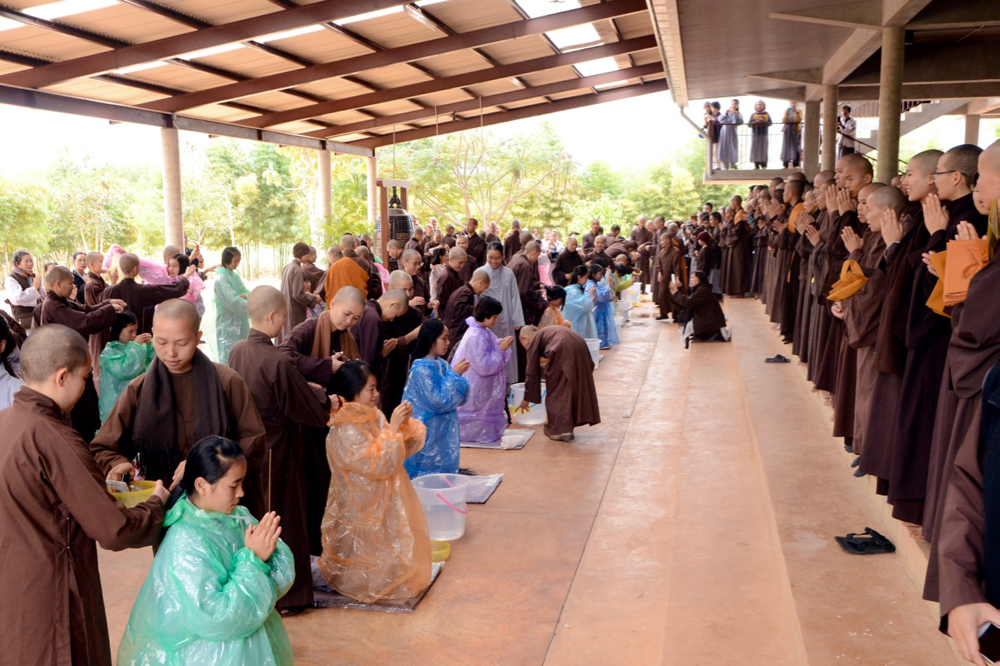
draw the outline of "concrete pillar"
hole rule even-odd
[[[825,85],[822,106],[823,131],[822,138],[822,158],[821,171],[835,170],[837,151],[836,147],[838,137],[837,133],[838,109],[838,85]]]
[[[317,187],[315,207],[315,214],[311,223],[311,236],[316,247],[325,251],[325,224],[332,214],[331,193],[332,188],[331,173],[331,154],[329,150],[318,150],[317,155]]]
[[[376,183],[378,168],[377,157],[366,157],[367,165],[367,193],[368,221],[373,230],[378,213],[379,205]]]
[[[978,145],[979,141],[980,123],[980,116],[966,113],[965,118],[965,143],[970,144]]]
[[[813,180],[819,169],[820,110],[820,103],[816,101],[806,102],[805,109],[802,170],[808,180]]]
[[[898,173],[901,106],[901,94],[905,41],[905,29],[901,27],[884,27],[882,31],[881,66],[879,93],[879,121],[877,147],[877,181],[888,185]]]
[[[183,240],[184,233],[182,203],[179,137],[179,131],[175,128],[161,128],[162,155],[163,165],[163,182],[165,229],[165,244],[184,247]]]

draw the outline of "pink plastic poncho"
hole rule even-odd
[[[495,442],[501,439],[508,422],[504,408],[506,399],[506,365],[512,353],[512,349],[500,350],[498,337],[489,329],[485,328],[472,316],[465,320],[469,326],[453,356],[453,366],[463,358],[471,363],[464,376],[469,380],[469,390],[467,402],[458,408],[461,442]]]
[[[147,284],[157,285],[172,284],[174,279],[169,276],[166,265],[160,263],[140,258],[139,277]],[[104,270],[109,270],[112,266],[117,267],[119,258],[127,252],[118,245],[114,244],[109,249],[105,255],[103,266]]]
[[[333,414],[327,442],[327,454],[332,474],[326,510],[322,522],[323,552],[318,564],[321,574],[331,587],[344,595],[365,603],[382,600],[401,601],[416,596],[431,583],[431,558],[429,528],[417,495],[403,466],[405,459],[423,448],[426,430],[420,421],[410,417],[395,434],[391,432],[381,411],[352,401]]]

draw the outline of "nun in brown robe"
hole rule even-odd
[[[159,304],[171,299],[180,298],[188,293],[189,287],[188,279],[184,276],[180,276],[171,284],[158,285],[137,283],[134,278],[127,277],[123,278],[117,283],[106,287],[102,295],[103,300],[118,299],[122,300],[126,303],[126,307],[137,319],[137,335],[151,332],[154,310]]]
[[[926,304],[938,281],[921,261],[915,270],[905,341],[908,351],[897,415],[897,430],[893,446],[892,467],[889,486],[889,501],[893,506],[893,517],[912,524],[922,524],[935,418],[951,330],[949,319],[934,312]],[[965,221],[973,225],[980,236],[986,233],[987,218],[977,211],[971,193],[946,204],[949,217],[946,229],[932,234],[923,252],[938,252],[944,250],[948,240],[955,238],[959,223]]]
[[[684,309],[673,301],[670,290],[671,276],[675,276],[681,282],[683,292],[687,293],[687,269],[685,264],[683,252],[675,243],[673,238],[667,236],[666,243],[661,239],[661,246],[656,258],[656,270],[660,277],[657,281],[657,292],[655,296],[661,318],[673,317],[672,321],[677,322]]]
[[[92,359],[92,377],[96,386],[99,390],[100,356],[108,342],[110,337],[110,328],[90,335],[88,340]],[[104,279],[99,275],[88,271],[85,277],[84,296],[84,303],[89,306],[97,306],[104,302],[103,295],[107,285]]]
[[[807,233],[807,227],[818,229],[817,219],[811,215],[800,218],[799,224],[801,232],[796,242],[795,251],[799,258],[798,294],[796,309],[792,353],[797,356],[801,362],[808,363],[809,356],[810,322],[811,307],[812,303],[810,285],[811,269],[810,264],[814,246]]]
[[[942,526],[945,497],[958,456],[970,458],[977,456],[982,412],[982,389],[987,374],[1000,360],[1000,280],[1000,262],[994,257],[989,264],[977,273],[970,283],[966,301],[955,306],[952,312],[952,331],[941,389],[932,445],[923,525],[925,538],[932,543],[923,598],[936,601],[939,595],[938,543]]]
[[[751,290],[757,299],[764,302],[764,296],[766,277],[766,273],[768,250],[768,231],[766,225],[761,225],[756,227],[753,237],[753,262],[751,286]],[[763,213],[758,213],[759,216],[763,219]]]
[[[803,205],[800,201],[791,209],[787,226],[780,235],[779,259],[782,273],[778,278],[784,283],[781,299],[780,333],[784,342],[792,342],[794,338],[795,319],[798,307],[798,301],[799,275],[801,267],[800,257],[795,250],[801,233],[797,226],[803,210]]]
[[[643,225],[638,227],[632,232],[631,239],[637,243],[640,255],[637,264],[638,271],[641,271],[640,278],[643,291],[645,291],[646,285],[650,284],[650,268],[657,244],[655,234]],[[564,282],[558,284],[565,287],[568,283]],[[572,269],[566,272],[566,274],[570,273]]]
[[[527,336],[523,331],[522,336],[531,338],[527,342],[527,362],[524,400],[531,403],[540,403],[542,399],[541,386],[543,371],[546,388],[545,400],[547,416],[544,432],[550,438],[572,436],[575,427],[600,424],[599,404],[593,377],[594,366],[592,357],[584,339],[569,327],[551,326],[538,330],[528,330]],[[548,361],[543,370],[541,362],[543,358]]]
[[[744,219],[729,224],[722,229],[720,242],[723,252],[722,279],[722,289],[724,294],[741,297],[750,291],[751,249],[751,241],[752,231]]]
[[[282,538],[292,551],[295,569],[295,583],[278,602],[279,609],[307,606],[313,604],[313,592],[307,518],[309,511],[305,469],[307,461],[300,426],[326,427],[330,411],[330,400],[324,392],[310,387],[290,358],[275,347],[267,333],[252,327],[247,338],[236,343],[231,350],[229,366],[243,377],[265,429],[265,449],[261,469],[265,510],[274,510],[281,518]],[[326,504],[320,503],[316,510],[323,512]]]
[[[392,412],[400,404],[409,373],[410,357],[415,341],[407,343],[407,336],[420,327],[425,319],[418,309],[410,306],[407,311],[393,320],[385,323],[385,339],[396,339],[396,346],[386,359],[385,382],[383,388],[380,392],[380,405],[384,414],[391,416]]]
[[[5,600],[0,606],[0,622],[5,634],[2,662],[10,664],[64,664],[104,666],[112,661],[96,544],[113,551],[149,546],[156,542],[165,516],[160,498],[154,497],[128,510],[106,491],[104,475],[88,450],[86,442],[64,422],[61,409],[50,397],[24,386],[16,394],[12,406],[0,412],[0,461],[0,552],[4,553],[0,592]]]

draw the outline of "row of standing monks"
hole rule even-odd
[[[923,596],[940,604],[943,624],[968,658],[979,657],[973,635],[981,622],[1000,619],[1000,562],[996,553],[1000,498],[995,496],[996,480],[983,472],[998,438],[989,430],[998,395],[982,388],[997,385],[990,374],[1000,359],[1000,270],[992,259],[996,236],[996,202],[1000,194],[1000,145],[985,150],[964,144],[946,152],[929,150],[912,157],[897,187],[872,183],[871,163],[857,154],[842,157],[834,172],[820,172],[812,186],[796,180],[755,191],[753,226],[752,289],[786,343],[790,343],[816,389],[830,394],[834,411],[834,434],[860,457],[858,474],[876,477],[878,493],[887,497],[894,517],[905,524],[913,537],[927,540],[932,546]],[[945,275],[965,275],[961,292],[945,291]],[[967,257],[969,246],[981,247],[981,256]]]

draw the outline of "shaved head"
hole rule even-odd
[[[405,262],[421,261],[422,259],[421,255],[418,251],[413,249],[404,250],[400,258]]]
[[[271,286],[264,285],[254,288],[250,293],[247,300],[247,307],[252,321],[256,323],[264,321],[268,314],[273,312],[278,313],[286,311],[288,307],[283,295],[279,290]]]
[[[492,282],[489,274],[484,268],[480,268],[475,271],[470,279],[470,283],[473,282],[481,282],[488,286]]]
[[[910,160],[908,164],[908,170],[912,171],[916,170],[922,175],[928,175],[936,170],[937,164],[939,160],[944,153],[939,150],[927,150],[914,155]]]
[[[333,302],[338,304],[347,305],[358,305],[363,308],[366,303],[366,299],[360,290],[354,287],[345,286],[338,291],[334,297]]]
[[[540,252],[540,246],[537,242],[532,240],[524,245],[524,251],[526,255],[535,253]]]
[[[165,264],[168,264],[170,259],[175,255],[182,253],[182,248],[175,245],[168,245],[164,248],[163,255]]]
[[[57,265],[52,267],[44,277],[44,281],[47,287],[50,287],[63,280],[73,280],[73,275],[69,268],[59,265]]]
[[[454,261],[467,258],[467,254],[465,250],[458,247],[453,247],[449,252],[449,260]]]
[[[353,250],[357,245],[357,241],[354,236],[349,234],[345,234],[340,241],[340,246],[343,251]]]
[[[124,253],[119,260],[119,268],[123,273],[131,275],[139,267],[140,263],[139,257],[132,253]]]
[[[155,311],[153,319],[153,328],[157,328],[157,322],[168,320],[184,323],[190,330],[196,334],[200,329],[201,319],[194,305],[186,300],[176,299],[171,299],[160,304]]]
[[[339,246],[333,246],[327,250],[328,258],[331,262],[331,263],[340,259],[343,258],[343,252]]]
[[[980,155],[978,163],[979,180],[977,186],[979,193],[985,201],[987,208],[991,207],[994,202],[1000,199],[1000,140],[992,144]]]
[[[964,177],[965,182],[967,186],[971,187],[971,180],[973,175],[977,172],[979,155],[984,151],[978,146],[971,144],[962,144],[951,149],[946,152],[939,161],[939,165],[946,165],[946,169],[952,169],[961,173]]]
[[[20,360],[23,379],[29,386],[42,384],[58,371],[65,369],[71,373],[90,364],[89,348],[86,340],[77,332],[65,326],[57,324],[49,324],[33,330],[20,349]]]
[[[412,277],[404,271],[400,270],[391,272],[388,283],[388,288],[391,290],[399,289],[403,291],[412,287]]]
[[[86,255],[86,265],[89,267],[93,266],[96,263],[103,263],[104,257],[103,253],[97,252],[91,252]]]
[[[533,337],[537,331],[536,327],[532,325],[527,325],[520,328],[519,338],[521,345],[527,349]]]
[[[901,213],[906,203],[906,198],[902,191],[895,187],[889,186],[883,186],[877,188],[867,196],[867,205],[869,209],[882,208],[892,208],[897,214]]]

